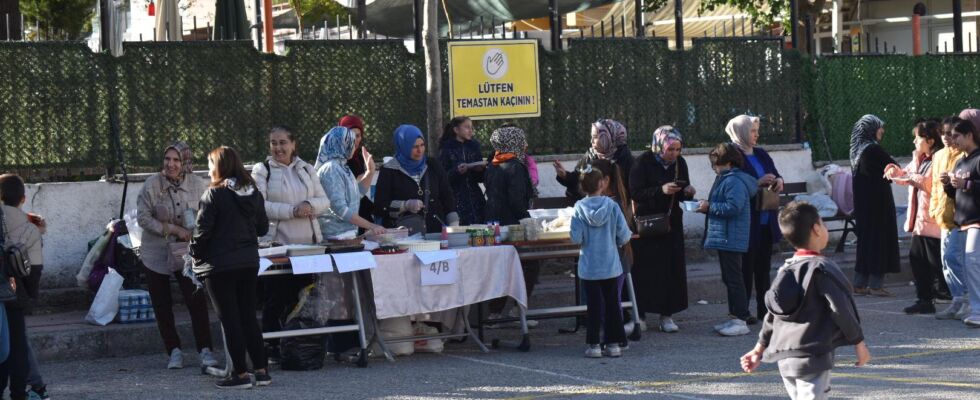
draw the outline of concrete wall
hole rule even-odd
[[[43,215],[49,223],[48,233],[44,238],[45,271],[43,281],[44,287],[65,287],[74,285],[74,278],[87,252],[87,243],[101,234],[109,220],[117,218],[123,190],[122,183],[98,182],[29,184],[25,210]],[[810,151],[798,145],[767,146],[781,174],[787,182],[813,181],[816,175]],[[684,155],[690,169],[692,184],[697,191],[697,199],[706,198],[714,177],[707,158],[707,149],[684,149]],[[564,188],[557,183],[551,161],[557,159],[570,171],[581,155],[538,156],[540,183],[539,189],[542,197],[556,197],[564,195]],[[684,219],[686,236],[698,239],[702,234],[703,214],[686,213]],[[126,203],[126,210],[135,209],[136,198],[142,185],[142,182],[130,182]],[[903,187],[894,186],[896,204],[902,205],[906,204],[906,192]]]

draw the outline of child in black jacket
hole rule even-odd
[[[833,261],[820,255],[820,251],[826,247],[829,235],[815,207],[804,202],[793,202],[780,212],[779,225],[782,233],[797,251],[779,270],[770,290],[765,294],[765,303],[768,310],[757,346],[739,359],[744,371],[752,372],[764,361],[777,363],[786,388],[791,398],[826,399],[830,390],[830,371],[833,366],[835,348],[846,345],[855,345],[858,367],[866,364],[871,357],[864,340],[856,307],[851,294],[853,290],[848,280]]]

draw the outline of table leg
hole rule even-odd
[[[351,273],[352,278],[356,321],[358,326],[358,335],[361,348],[358,360],[357,365],[362,368],[367,366],[368,345],[365,333],[365,327],[362,307],[360,300],[360,289],[359,291],[360,281],[358,277],[360,273],[359,271],[355,271],[352,275]]]
[[[625,276],[627,291],[631,304],[631,320],[634,324],[634,328],[629,338],[630,340],[635,341],[640,340],[641,336],[639,321],[640,310],[638,306],[633,283],[631,273],[627,272]]]
[[[576,273],[575,280],[575,285],[574,289],[575,297],[575,305],[582,305],[581,292],[581,282],[579,278]],[[575,324],[573,329],[560,328],[559,333],[567,334],[576,333],[578,332],[580,327],[582,324],[581,316],[575,316]]]

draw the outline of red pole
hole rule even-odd
[[[265,42],[266,52],[270,53],[274,52],[273,24],[272,9],[272,0],[263,0],[263,14],[265,37]]]
[[[921,55],[921,42],[920,27],[921,29],[920,20],[920,16],[916,14],[912,16],[912,23],[913,45],[913,55]]]

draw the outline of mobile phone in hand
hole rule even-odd
[[[689,182],[685,180],[677,180],[673,182],[673,183],[681,188],[684,188],[688,186],[689,184]]]

